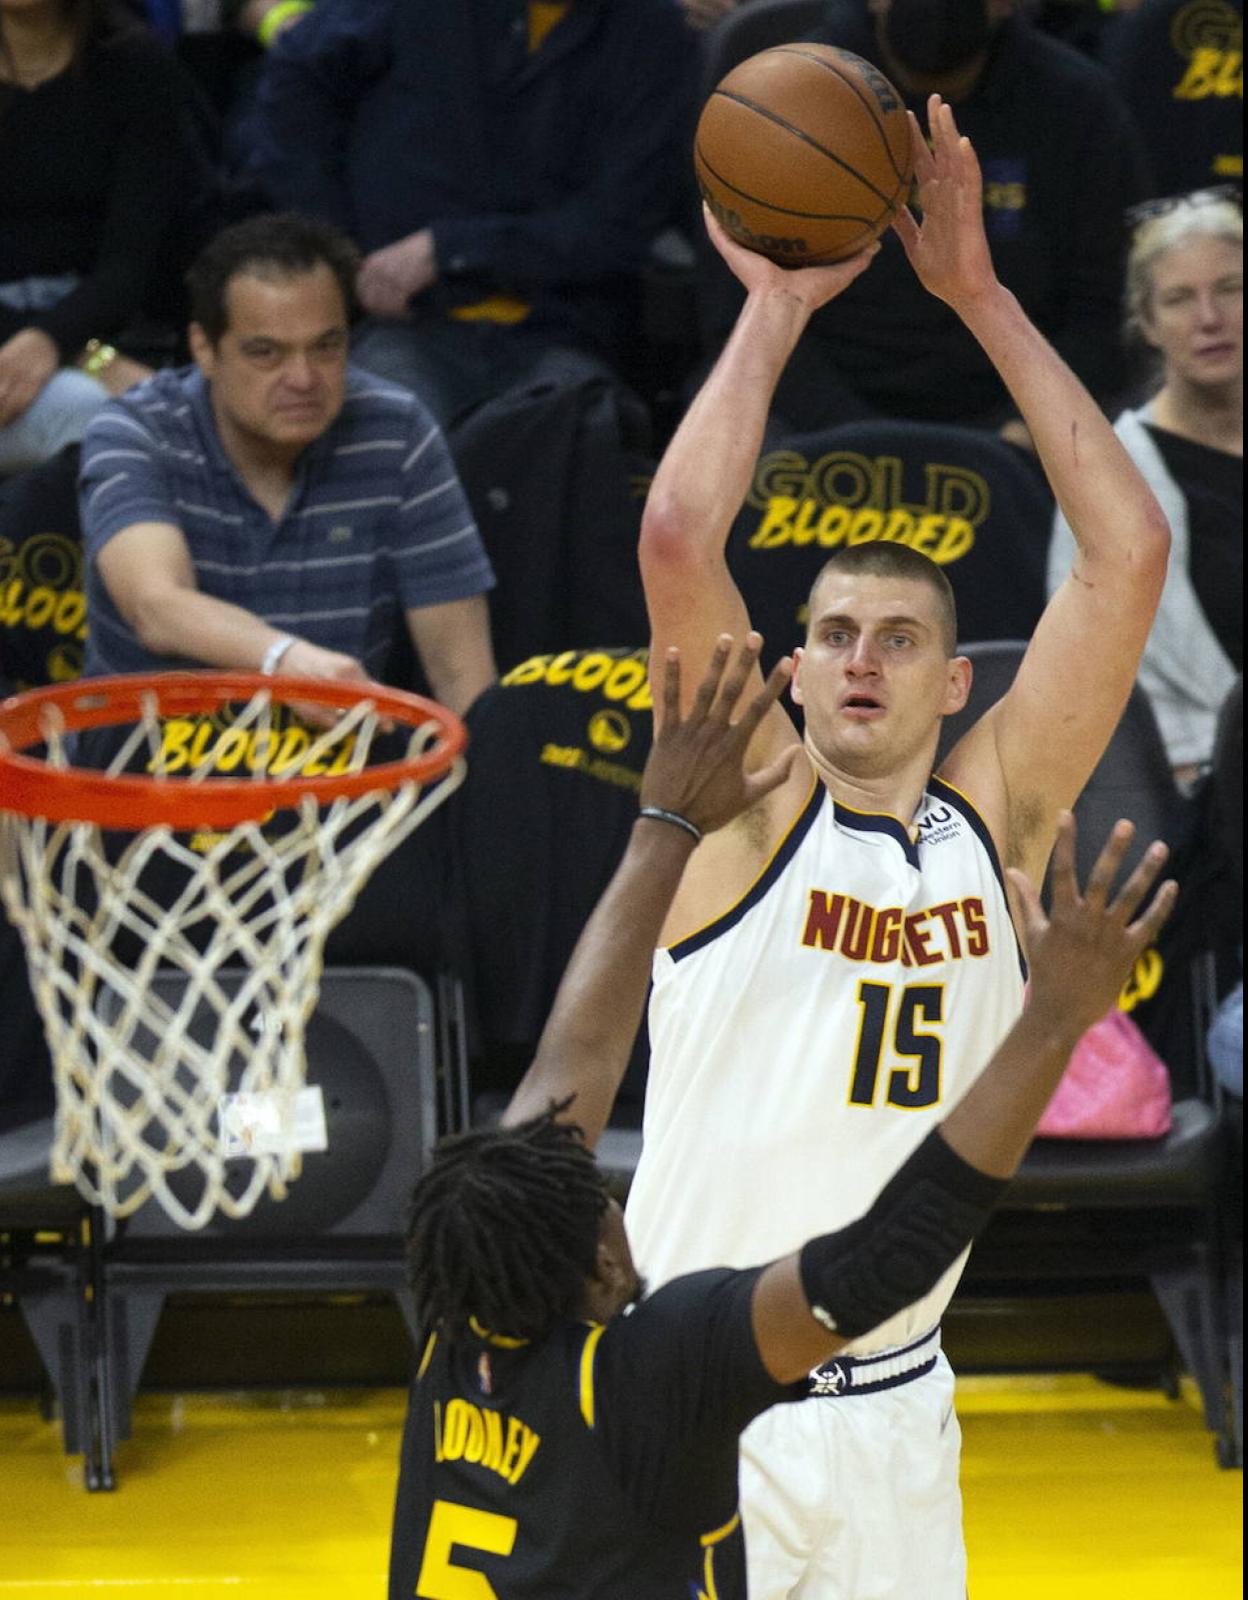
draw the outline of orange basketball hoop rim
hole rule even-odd
[[[295,809],[305,800],[323,803],[430,782],[446,773],[466,746],[467,733],[458,716],[431,699],[388,687],[236,672],[191,671],[104,677],[29,691],[0,702],[0,810],[53,822],[87,822],[103,828],[134,832],[159,826],[225,828],[264,818],[275,809]],[[349,771],[302,776],[186,777],[102,772],[70,765],[55,765],[23,752],[58,735],[158,718],[208,716],[263,695],[276,704],[311,704],[348,713],[364,708],[381,722],[427,732],[424,746],[401,758]]]

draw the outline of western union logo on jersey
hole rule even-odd
[[[433,1411],[435,1458],[437,1462],[463,1460],[495,1472],[511,1485],[517,1484],[532,1461],[541,1441],[539,1435],[518,1418],[456,1398],[447,1403],[444,1411],[440,1402],[434,1402]]]
[[[848,895],[813,889],[809,892],[808,911],[800,943],[807,947],[838,953],[850,961],[889,965],[900,961],[903,967],[927,967],[949,959],[986,956],[991,948],[984,904],[978,896],[947,902],[907,915],[901,907],[874,908]]]

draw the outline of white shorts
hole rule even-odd
[[[740,1478],[750,1600],[966,1600],[966,1568],[959,1483],[960,1428],[954,1409],[954,1378],[943,1352],[926,1375],[875,1393],[820,1396],[773,1408],[756,1418],[742,1436]]]

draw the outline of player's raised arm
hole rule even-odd
[[[769,1266],[754,1286],[754,1335],[765,1366],[780,1383],[795,1382],[850,1340],[865,1334],[926,1293],[980,1231],[1023,1156],[1081,1034],[1111,1007],[1138,954],[1154,940],[1174,904],[1178,886],[1169,879],[1138,916],[1168,855],[1165,846],[1155,842],[1117,894],[1110,890],[1133,833],[1130,822],[1116,823],[1081,893],[1075,877],[1075,821],[1068,811],[1060,819],[1054,861],[1052,918],[1046,918],[1033,885],[1017,870],[1010,874],[1023,909],[1031,972],[1031,1002],[970,1090],[885,1187],[869,1212],[845,1229],[808,1242],[801,1251]]]
[[[951,109],[934,95],[929,102],[930,151],[914,123],[922,225],[904,209],[893,224],[924,287],[954,309],[990,357],[1018,407],[1079,547],[1073,570],[1047,606],[1010,692],[953,752],[943,771],[987,807],[999,840],[1009,840],[1011,862],[1037,875],[1050,849],[1057,812],[1074,801],[1107,746],[1130,692],[1163,584],[1169,545],[1169,528],[1154,496],[1097,404],[996,278],[983,228],[981,174],[969,141],[959,136]],[[994,799],[992,766],[1002,782]]]
[[[581,935],[560,986],[534,1060],[504,1114],[504,1124],[517,1124],[561,1104],[563,1119],[577,1123],[592,1149],[609,1117],[641,1018],[654,949],[686,864],[701,836],[726,824],[784,781],[801,747],[795,742],[770,766],[746,776],[744,759],[754,734],[789,680],[792,662],[783,658],[741,711],[741,704],[756,676],[761,637],[752,632],[729,666],[733,640],[721,634],[686,715],[681,711],[681,652],[670,646],[663,667],[664,716],[643,775],[640,813],[622,862]]]
[[[878,245],[833,266],[786,269],[732,241],[706,211],[706,223],[711,239],[747,292],[734,329],[714,367],[678,427],[658,467],[644,510],[640,543],[640,563],[651,628],[651,664],[657,682],[669,646],[677,645],[690,676],[701,670],[723,631],[741,637],[749,626],[744,603],[726,567],[725,548],[731,526],[745,498],[757,462],[769,409],[779,377],[813,311],[842,291],[869,264]],[[792,735],[782,711],[770,717],[758,759],[786,746]]]

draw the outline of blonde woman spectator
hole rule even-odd
[[[1137,208],[1127,274],[1127,328],[1155,352],[1160,368],[1160,386],[1148,404],[1122,412],[1115,429],[1157,496],[1171,523],[1172,543],[1166,587],[1140,667],[1139,680],[1150,697],[1177,781],[1188,787],[1211,757],[1219,711],[1242,664],[1243,616],[1242,475],[1243,417],[1243,335],[1242,212],[1233,191],[1207,190]],[[1069,571],[1075,545],[1059,512],[1049,558],[1050,589]]]

